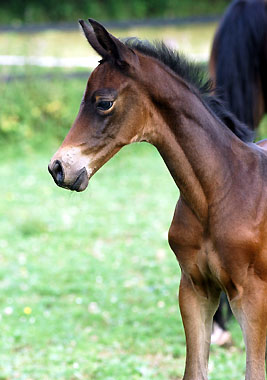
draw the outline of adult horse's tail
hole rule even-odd
[[[266,76],[266,58],[264,57],[267,39],[267,3],[263,0],[234,0],[228,8],[215,35],[210,62],[210,70],[215,83],[217,93],[225,102],[227,107],[243,122],[253,129],[257,126],[260,117],[255,116],[257,113],[259,94],[263,92],[262,82],[267,79],[261,76]]]

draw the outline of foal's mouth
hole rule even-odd
[[[68,188],[71,190],[79,192],[84,191],[88,185],[89,180],[85,166],[81,171],[80,173],[74,182],[71,186],[67,187]]]
[[[85,190],[88,185],[89,179],[86,168],[84,166],[77,174],[76,172],[76,177],[73,182],[67,181],[66,181],[65,177],[65,173],[62,165],[60,161],[58,160],[57,160],[53,162],[53,164],[48,166],[48,170],[54,180],[55,183],[60,187],[70,190],[80,192]]]

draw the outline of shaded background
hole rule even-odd
[[[123,149],[95,175],[85,193],[75,194],[56,187],[47,171],[47,163],[69,129],[78,111],[88,76],[100,57],[89,47],[78,26],[77,19],[91,17],[111,27],[110,31],[119,37],[135,36],[149,40],[162,39],[169,45],[185,52],[189,57],[206,65],[214,33],[220,16],[229,2],[221,0],[195,1],[191,0],[137,1],[15,1],[1,1],[0,10],[0,174],[1,188],[0,211],[0,315],[1,333],[0,356],[0,380],[87,379],[180,379],[183,372],[185,356],[185,339],[176,297],[180,273],[178,265],[167,243],[167,232],[178,196],[178,191],[157,152],[147,144],[135,144]],[[245,365],[244,348],[239,327],[234,320],[230,325],[235,345],[229,349],[212,347],[210,366],[210,380],[243,379]],[[259,128],[258,137],[266,137],[266,121]]]
[[[35,0],[10,0],[12,1],[5,0],[1,2],[1,9],[0,22],[9,24],[24,23],[53,22],[73,22],[74,20],[83,17],[80,15],[90,15],[91,18],[95,18],[103,20],[128,20],[161,18],[173,18],[190,16],[197,16],[218,15],[223,12],[230,0],[203,0],[199,1],[189,0],[135,0],[127,2],[120,0],[93,0],[89,1],[83,0],[72,0],[57,2],[50,0],[45,0],[41,1]]]

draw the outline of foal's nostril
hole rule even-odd
[[[56,160],[54,164],[53,169],[55,176],[55,178],[58,184],[62,184],[64,180],[64,173],[62,165],[60,161],[58,160]]]
[[[49,167],[49,171],[57,185],[62,185],[64,181],[64,172],[63,167],[60,161],[58,160],[56,160],[53,164],[51,170]]]

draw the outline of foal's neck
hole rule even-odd
[[[193,92],[183,80],[170,73],[166,72],[161,91],[156,91],[152,98],[157,111],[153,124],[157,126],[151,141],[157,148],[165,162],[184,199],[201,222],[207,221],[209,206],[217,200],[222,199],[232,183],[233,177],[233,166],[236,170],[244,156],[242,152],[247,148],[228,128],[223,126],[217,117],[207,108],[198,95]],[[151,87],[153,92],[153,83]]]

